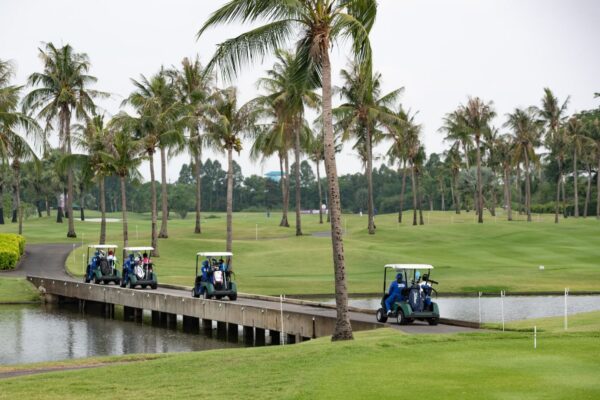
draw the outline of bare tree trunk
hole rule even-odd
[[[441,201],[441,211],[444,212],[445,210],[445,193],[443,183],[440,179],[440,183]]]
[[[202,232],[201,227],[201,161],[202,151],[201,144],[197,142],[197,146],[195,154],[195,160],[194,171],[196,183],[196,201],[195,206],[196,216],[194,233],[200,234]]]
[[[495,211],[497,201],[496,192],[496,174],[495,170],[492,170],[492,177],[491,198],[491,203],[490,212],[491,216],[495,217],[496,214]]]
[[[590,196],[592,179],[592,173],[591,166],[588,162],[586,165],[588,173],[587,185],[586,190],[586,194],[583,213],[583,217],[587,219],[588,213],[588,208],[590,200]]]
[[[103,176],[99,176],[99,198],[101,217],[100,235],[99,244],[105,244],[106,240],[106,213],[105,190],[105,181]]]
[[[3,225],[5,224],[4,217],[4,211],[3,207],[4,201],[4,184],[2,183],[0,183],[0,224]]]
[[[50,206],[48,198],[48,196],[45,196],[45,205],[47,217],[50,217],[51,215]]]
[[[375,234],[374,213],[373,195],[372,172],[372,144],[371,129],[367,123],[366,130],[366,151],[367,155],[366,172],[368,191],[368,233],[371,235]]]
[[[423,203],[422,196],[420,186],[420,173],[418,170],[415,175],[416,175],[416,182],[417,198],[419,214],[419,225],[424,225],[424,222],[422,210],[422,201]]]
[[[67,237],[72,238],[76,238],[77,236],[75,231],[73,209],[73,171],[71,166],[67,166],[67,192],[66,207],[68,215],[68,230]],[[67,147],[67,154],[70,155],[72,151],[71,147],[70,124],[70,114],[67,113],[64,129],[65,129],[65,136]]]
[[[482,182],[481,163],[481,159],[480,138],[478,133],[475,137],[476,141],[477,151],[477,203],[478,219],[478,223],[483,223],[483,193]]]
[[[560,158],[558,161],[558,177],[556,190],[556,194],[555,215],[555,223],[559,223],[559,212],[560,196],[560,192],[562,177],[562,164]]]
[[[161,210],[162,214],[160,231],[158,237],[161,238],[168,238],[168,217],[169,213],[168,206],[167,187],[166,174],[166,150],[164,146],[160,146],[161,166]]]
[[[568,217],[567,207],[566,190],[566,182],[564,174],[562,175],[561,186],[562,195],[563,211],[563,217],[566,218]]]
[[[127,216],[126,193],[126,185],[125,176],[120,176],[121,195],[122,209],[122,216],[123,238],[124,248],[128,246],[128,223]]]
[[[508,167],[504,167],[504,192],[505,192],[504,196],[507,209],[507,219],[508,221],[512,221],[512,206],[511,191],[510,172]]]
[[[301,221],[301,197],[300,174],[300,124],[294,124],[294,128],[295,144],[294,148],[295,162],[295,202],[296,224],[296,236],[302,236]]]
[[[574,151],[573,164],[573,168],[574,190],[574,218],[578,218],[579,214],[578,195],[578,182],[577,157],[577,153],[578,152]]]
[[[20,170],[18,164],[14,167],[15,189],[15,194],[17,215],[18,223],[18,234],[22,236],[23,230],[23,212],[21,204],[20,193]],[[18,163],[18,161],[15,162]]]
[[[336,308],[337,318],[332,340],[349,340],[353,338],[348,309],[348,296],[346,278],[341,216],[341,205],[335,155],[335,147],[332,120],[331,66],[328,52],[329,46],[326,42],[323,46],[322,57],[322,91],[324,134],[324,144],[325,164],[328,182],[331,226],[332,252],[334,268]]]
[[[151,245],[154,249],[153,254],[154,257],[159,257],[158,243],[157,220],[157,198],[155,177],[154,168],[154,149],[152,149],[148,152],[149,158],[150,173],[151,185],[151,208],[152,206],[151,215]]]
[[[455,205],[455,213],[460,215],[461,211],[460,194],[458,190],[458,185],[457,181],[458,177],[458,170],[457,172],[453,172],[453,189]]]
[[[404,205],[404,201],[406,182],[406,174],[407,176],[406,167],[406,160],[404,160],[403,163],[402,182],[400,196],[399,203],[399,207],[398,222],[402,224],[402,216]]]
[[[322,190],[320,176],[320,170],[319,172],[320,167],[319,163],[319,159],[317,157],[316,162],[316,168],[317,184],[318,188],[319,204],[319,224],[323,224],[323,214],[322,203],[323,205],[322,198]]]
[[[231,252],[232,250],[232,236],[233,198],[233,171],[232,148],[228,148],[227,151],[228,160],[227,183],[226,208],[227,215],[226,238],[226,251]]]
[[[12,214],[11,223],[16,223],[18,222],[17,201],[17,190],[16,181],[14,181],[12,185],[12,190],[13,188],[12,195]]]
[[[413,226],[417,226],[417,188],[415,174],[415,168],[414,164],[411,163],[411,181],[412,185],[413,203]]]
[[[81,221],[85,221],[85,215],[84,211],[85,207],[84,202],[84,191],[82,186],[80,186],[80,219]]]
[[[526,196],[525,203],[527,219],[528,223],[532,221],[531,214],[531,190],[530,171],[529,158],[528,153],[526,148],[524,152],[525,158],[525,162],[526,184]]]
[[[522,197],[522,191],[520,175],[520,163],[517,163],[517,169],[516,184],[518,192],[518,205],[519,203],[518,214],[521,215],[522,213],[523,206]]]
[[[288,178],[289,164],[286,151],[282,161],[280,157],[281,182],[282,192],[282,218],[279,226],[289,227],[288,215],[289,201],[289,189]],[[284,169],[281,162],[285,162],[285,169]]]

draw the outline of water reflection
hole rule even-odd
[[[222,348],[239,347],[243,345],[210,338],[200,334],[190,334],[180,331],[151,326],[148,318],[141,324],[108,319],[92,315],[84,315],[72,310],[47,306],[0,306],[0,364],[8,364],[50,361],[84,357],[141,353],[157,353],[195,351]]]

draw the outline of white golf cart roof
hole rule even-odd
[[[223,256],[228,257],[232,257],[234,253],[230,252],[199,252],[198,251],[197,256],[216,257],[221,257]]]
[[[434,267],[430,265],[426,264],[388,264],[383,268],[390,268],[396,270],[403,270],[422,269],[433,269]]]
[[[115,249],[119,247],[117,245],[105,244],[101,245],[97,244],[91,244],[87,246],[89,247],[87,248],[102,249]]]
[[[155,249],[152,247],[146,246],[148,247],[125,247],[124,250],[127,251],[152,251]]]

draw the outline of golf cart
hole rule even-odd
[[[132,289],[138,286],[145,289],[148,286],[153,289],[157,289],[157,276],[154,270],[154,266],[148,255],[155,248],[151,247],[124,247],[124,252],[127,256],[123,264],[123,278],[121,283],[121,287],[125,287],[128,285]]]
[[[384,266],[383,294],[381,302],[381,306],[377,311],[376,317],[378,322],[385,323],[388,318],[397,318],[398,324],[402,325],[411,323],[415,320],[427,321],[431,325],[437,325],[440,317],[439,309],[437,303],[431,301],[431,293],[438,293],[432,286],[439,283],[430,279],[431,270],[434,266],[421,264],[389,264]],[[394,272],[394,277],[400,275],[405,286],[401,291],[400,298],[395,300],[390,309],[390,313],[386,313],[386,307],[385,302],[389,295],[386,291],[387,276],[388,272]]]
[[[111,282],[115,284],[120,284],[121,280],[121,275],[116,266],[117,260],[115,255],[118,245],[88,245],[87,252],[87,256],[88,262],[84,279],[86,284],[92,281],[97,284],[103,283],[107,284]],[[93,250],[93,254],[90,258],[90,250]]]
[[[197,298],[202,297],[206,299],[214,298],[219,299],[227,297],[234,302],[237,298],[237,286],[231,279],[232,270],[229,268],[233,254],[230,252],[199,252],[196,256],[196,275],[194,287],[192,290],[192,296]],[[202,261],[202,265],[200,268],[200,257],[206,258]]]

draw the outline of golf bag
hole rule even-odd
[[[99,268],[103,276],[113,275],[112,274],[112,268],[109,263],[108,260],[104,259],[100,259],[99,264]]]
[[[412,286],[409,293],[409,297],[408,301],[411,307],[414,312],[419,312],[423,311],[424,299],[421,293],[419,286]]]

